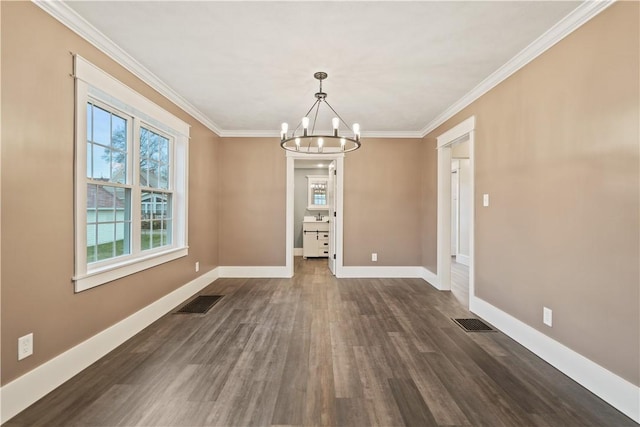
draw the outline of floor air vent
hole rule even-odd
[[[184,313],[205,314],[224,296],[220,295],[200,295],[180,308],[176,313]]]
[[[452,319],[457,325],[467,332],[497,332],[479,319],[471,318],[460,318],[458,319]]]

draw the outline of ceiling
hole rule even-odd
[[[295,125],[311,106],[318,88],[313,72],[324,71],[330,75],[323,85],[328,101],[348,123],[360,122],[363,136],[418,136],[436,117],[463,97],[578,6],[581,2],[545,1],[399,2],[289,1],[285,2],[127,1],[71,1],[64,4],[118,46],[198,112],[208,126],[223,136],[256,135],[277,136],[282,121]]]

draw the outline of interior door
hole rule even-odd
[[[329,175],[327,193],[327,201],[329,208],[329,259],[328,263],[331,273],[335,276],[335,268],[336,238],[336,219],[335,215],[336,209],[336,190],[337,186],[336,171],[336,162],[334,159],[329,166]]]
[[[452,162],[451,183],[451,195],[452,199],[451,204],[451,255],[457,255],[458,251],[459,229],[459,172],[458,161]]]

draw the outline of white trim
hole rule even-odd
[[[458,139],[464,137],[475,129],[475,116],[471,116],[437,137],[437,149],[441,148],[452,143]],[[447,170],[450,171],[450,168]]]
[[[427,282],[435,288],[439,290],[441,290],[438,278],[438,276],[434,273],[428,269],[424,267],[420,267],[422,268],[421,274],[421,278]]]
[[[485,301],[476,297],[470,297],[470,310],[483,318],[517,342],[608,403],[636,422],[640,423],[640,388],[551,338],[541,332]]]
[[[471,209],[469,221],[469,252],[468,256],[469,274],[469,292],[470,298],[475,295],[475,268],[474,264],[475,238],[475,153],[475,130],[476,123],[475,116],[471,116],[457,125],[437,137],[438,156],[437,163],[437,259],[438,285],[440,290],[451,290],[451,284],[451,163],[452,159],[451,152],[451,145],[463,138],[468,137],[469,152],[470,193]]]
[[[281,134],[279,130],[221,130],[219,134],[220,137],[259,137],[280,138]],[[414,138],[419,139],[424,136],[421,131],[370,131],[366,132],[361,132],[361,139],[368,138],[408,138],[406,139]],[[333,131],[329,130],[324,131],[316,130],[314,134],[322,134],[331,135]]]
[[[456,253],[456,262],[463,265],[468,266],[470,266],[470,257],[467,255],[462,254],[458,253],[457,255]]]
[[[112,281],[153,267],[188,255],[188,248],[177,248],[157,254],[158,253],[141,258],[131,258],[122,263],[108,264],[103,271],[95,271],[83,276],[77,276],[72,279],[75,281],[75,292],[80,292]]]
[[[101,51],[184,111],[189,114],[219,136],[221,132],[218,126],[203,113],[135,59],[119,46],[92,25],[66,4],[61,1],[49,1],[31,0],[50,15]]]
[[[517,54],[511,59],[456,102],[437,116],[420,131],[420,135],[424,137],[446,121],[533,60],[615,2],[615,0],[598,0],[594,1],[584,1],[579,6]]]
[[[340,273],[335,276],[341,278],[423,278],[423,267],[417,266],[342,266]]]
[[[2,397],[0,409],[0,423],[4,423],[35,402],[74,376],[148,326],[218,278],[218,269],[213,269],[168,294],[117,323],[5,385],[0,390]]]
[[[291,276],[288,272],[287,266],[223,266],[218,267],[219,273],[219,277],[224,278],[290,278]]]
[[[295,182],[294,178],[295,174],[295,159],[333,160],[336,162],[337,182],[337,191],[334,198],[336,215],[335,220],[335,253],[336,257],[335,262],[335,267],[336,277],[340,277],[340,271],[343,267],[343,208],[344,186],[344,153],[330,153],[310,155],[286,151],[286,187],[285,250],[286,266],[287,276],[282,277],[293,277],[294,273],[293,247],[294,243],[294,216]]]

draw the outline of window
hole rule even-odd
[[[75,193],[76,213],[75,220],[76,238],[74,283],[76,291],[81,291],[154,266],[187,255],[187,191],[188,125],[151,102],[80,57],[75,56],[76,91],[76,174]]]

